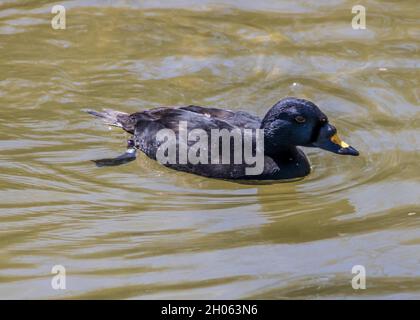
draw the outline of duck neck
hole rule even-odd
[[[269,145],[271,144],[265,142],[264,145],[264,149],[266,150],[265,155],[266,155],[274,159],[279,159],[279,160],[283,159],[296,158],[301,155],[301,153],[297,147],[292,145]]]
[[[265,146],[265,150],[270,150],[265,155],[270,157],[276,164],[280,168],[279,175],[283,178],[287,178],[302,177],[307,175],[310,171],[310,165],[309,161],[303,151],[296,146],[278,146],[280,145],[273,146],[267,145],[269,146]]]

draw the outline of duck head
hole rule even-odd
[[[291,97],[282,99],[278,102],[268,111],[263,120],[260,129],[264,129],[265,145],[265,150],[273,150],[273,152],[293,146],[316,147],[341,155],[347,155],[358,156],[359,152],[355,149],[340,139],[334,126],[330,124],[326,115],[313,103],[307,100]]]

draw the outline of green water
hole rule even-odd
[[[417,1],[359,1],[367,8],[366,30],[353,30],[351,26],[353,1],[160,1],[33,1],[0,1],[0,298],[219,298],[308,298],[420,298],[420,242],[419,117],[420,15]],[[192,104],[244,110],[261,115],[278,100],[290,94],[315,101],[337,127],[343,139],[361,151],[359,158],[340,156],[317,149],[305,149],[314,169],[309,177],[297,182],[256,185],[214,180],[169,170],[143,156],[134,162],[119,167],[97,168],[89,160],[117,155],[124,150],[126,135],[117,129],[110,130],[79,110],[86,108],[111,108],[129,113],[161,105],[181,105]],[[52,5],[61,3],[66,9],[66,30],[52,30]],[[66,290],[53,290],[51,269],[55,264],[66,267]],[[353,265],[364,265],[367,275],[365,290],[354,290],[351,285]]]

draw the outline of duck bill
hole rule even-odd
[[[354,148],[345,142],[340,139],[334,127],[330,125],[328,125],[322,128],[318,139],[314,144],[314,146],[318,147],[325,150],[338,154],[343,155],[347,155],[358,156],[359,152]]]

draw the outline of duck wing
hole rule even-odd
[[[178,136],[181,122],[186,122],[188,132],[195,129],[200,129],[205,131],[210,136],[212,128],[221,130],[223,129],[232,130],[238,127],[228,122],[215,117],[207,116],[203,113],[193,112],[182,107],[180,108],[157,108],[133,114],[129,117],[135,118],[136,123],[134,133],[134,139],[136,146],[150,157],[154,159],[158,148],[160,145],[157,140],[157,133],[163,129],[170,129]],[[188,145],[192,145],[194,141],[188,141]]]
[[[204,116],[225,121],[239,128],[250,128],[255,129],[260,127],[261,123],[261,119],[258,117],[249,113],[242,111],[236,111],[214,108],[205,107],[193,105],[188,105],[190,106],[182,107],[179,109],[191,111],[195,113],[204,115]]]
[[[135,145],[149,157],[156,160],[158,150],[164,141],[157,140],[158,132],[163,129],[169,129],[173,131],[177,137],[175,149],[178,156],[180,148],[185,150],[195,144],[198,140],[180,139],[180,123],[186,122],[188,133],[195,129],[201,129],[207,134],[208,142],[210,144],[211,130],[216,129],[220,130],[225,129],[231,131],[234,129],[255,128],[259,128],[260,124],[260,120],[253,116],[245,113],[243,114],[226,110],[189,106],[190,107],[172,108],[161,108],[144,111],[133,115],[136,119],[134,134]],[[196,164],[186,163],[179,163],[179,159],[176,163],[166,163],[165,166],[178,170],[216,178],[237,178],[245,176],[245,164],[227,164],[214,164],[210,165],[200,163]],[[230,159],[234,158],[233,142],[231,144]],[[208,163],[211,163],[211,152],[208,152]]]

